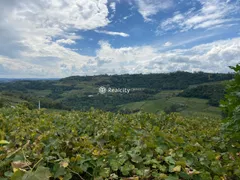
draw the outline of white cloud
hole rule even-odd
[[[110,5],[110,7],[115,14],[116,8],[116,2],[112,2]]]
[[[188,38],[188,39],[176,42],[173,43],[175,44],[171,44],[171,48],[175,48],[182,47],[189,44],[194,42],[198,42],[200,40],[205,40],[211,37],[213,37],[219,35],[219,33],[206,33],[205,35],[197,36],[196,36],[192,38]],[[159,49],[161,50],[163,49],[164,51],[164,48]]]
[[[173,6],[173,1],[171,0],[134,0],[138,7],[138,10],[139,12],[143,17],[145,21],[151,21],[151,16],[157,14],[159,11],[167,9]]]
[[[15,0],[10,0],[6,1],[0,1],[0,7],[4,7],[0,14],[0,37],[1,41],[0,46],[0,57],[1,67],[4,71],[9,73],[4,76],[10,75],[15,76],[25,76],[35,77],[41,75],[45,77],[57,77],[68,76],[76,72],[80,72],[80,68],[92,57],[80,55],[72,50],[63,46],[65,44],[74,44],[77,39],[81,39],[83,38],[74,32],[80,30],[93,30],[97,28],[106,26],[110,22],[108,19],[108,13],[107,0],[47,0],[32,1],[30,0],[23,0],[19,1]]]
[[[101,30],[103,31],[99,30],[95,30],[95,32],[100,33],[106,34],[108,35],[117,36],[128,37],[131,35],[121,32],[117,32],[107,31]]]
[[[112,73],[112,72],[121,74],[124,73],[153,73],[170,72],[179,70],[192,72],[195,71],[220,72],[229,72],[230,70],[228,66],[234,65],[240,62],[240,38],[233,39],[225,40],[218,41],[211,43],[199,45],[189,49],[179,49],[163,52],[158,52],[158,48],[156,48],[149,46],[133,47],[117,48],[119,49],[112,48],[110,44],[106,42],[100,42],[101,48],[97,52],[97,56],[98,60],[105,60],[109,61],[105,64],[101,65],[100,69],[98,69],[97,62],[95,62],[95,66],[91,64],[93,69],[95,69],[95,72]]]
[[[72,44],[76,44],[76,42],[70,39],[60,39],[56,41],[58,44],[68,44],[68,45]]]
[[[116,49],[112,48],[109,44],[105,42],[101,42],[101,49],[97,53],[98,59],[104,60],[110,60],[111,62],[101,66],[101,69],[104,69],[105,72],[111,73],[114,68],[114,73],[122,73],[126,72],[137,73],[152,73],[169,72],[178,70],[191,71],[189,72],[196,71],[221,72],[228,72],[229,70],[228,66],[236,64],[240,62],[240,38],[218,41],[212,43],[200,45],[189,49],[181,49],[159,53],[157,49],[150,46],[134,47],[129,47]]]
[[[46,47],[52,43],[53,39],[69,39],[68,42],[73,41],[77,39],[81,39],[82,37],[73,33],[77,30],[90,30],[105,26],[110,22],[107,18],[108,15],[107,0],[52,0],[47,1],[43,0],[36,1],[26,0],[19,1],[14,0],[0,1],[0,6],[7,10],[1,11],[0,18],[0,37],[1,41],[0,50],[0,54],[4,55],[1,50],[3,45],[7,49],[14,49],[16,52],[39,49]]]
[[[111,47],[111,46],[108,42],[102,41],[99,42],[99,43],[101,47],[97,52],[97,57],[100,59],[110,59],[114,62],[112,63],[116,63],[116,62],[124,64],[125,62],[129,63],[127,62],[136,61],[134,62],[146,61],[155,55],[156,55],[156,49],[155,49],[150,46],[125,47],[116,49]]]
[[[133,12],[132,13],[128,15],[123,17],[122,19],[125,20],[126,20],[130,18],[136,14]],[[119,20],[121,21],[123,20]]]
[[[114,16],[115,16],[116,10],[116,2],[111,2],[109,6],[112,11],[111,16],[109,18],[111,21]]]
[[[200,10],[195,11],[197,10],[191,9],[184,13],[176,12],[172,18],[167,19],[161,23],[158,29],[158,34],[162,34],[163,32],[171,30],[182,31],[187,31],[191,29],[198,29],[202,28],[206,29],[211,28],[215,26],[222,26],[226,25],[226,26],[235,22],[239,22],[240,20],[239,18],[234,18],[230,15],[235,14],[240,12],[240,4],[239,2],[233,3],[226,2],[225,0],[215,0],[211,1],[205,0],[199,0],[199,2],[202,6]]]
[[[126,20],[132,16],[124,16],[123,19]]]
[[[231,39],[218,41],[211,43],[199,45],[189,49],[177,49],[163,52],[159,52],[158,48],[150,46],[141,46],[131,47],[113,48],[107,41],[99,41],[100,47],[95,57],[83,56],[71,51],[69,51],[55,43],[48,47],[24,55],[26,61],[0,56],[1,71],[6,75],[17,74],[23,77],[34,77],[38,76],[47,77],[61,77],[73,75],[113,74],[136,73],[155,73],[170,72],[179,70],[192,72],[193,71],[222,72],[229,72],[230,70],[227,66],[232,66],[240,62],[240,38]],[[34,56],[34,60],[29,61],[27,60]],[[47,55],[44,57],[41,55],[43,54]],[[59,52],[58,56],[54,55]],[[67,62],[66,59],[70,59]]]
[[[50,66],[44,66],[31,63],[32,62],[19,61],[19,59],[14,59],[6,57],[0,56],[0,61],[1,67],[0,76],[11,78],[22,77],[59,77],[59,74],[58,69],[57,69],[53,71],[52,70]]]
[[[144,46],[113,48],[108,42],[100,41],[100,47],[97,51],[95,56],[85,56],[78,53],[71,49],[64,47],[64,44],[73,44],[79,39],[84,38],[75,33],[81,30],[96,30],[97,28],[104,27],[109,24],[108,15],[107,0],[41,0],[37,1],[25,0],[20,1],[14,0],[0,1],[0,7],[5,7],[0,13],[0,77],[64,77],[74,75],[112,74],[133,73],[168,72],[178,70],[184,70],[189,71],[196,70],[222,72],[228,71],[228,66],[240,62],[240,38],[231,39],[198,46],[190,49],[181,49],[172,51],[160,52],[158,48],[151,46]],[[196,28],[201,25],[205,27],[210,26],[208,21],[214,20],[207,16],[201,17],[203,12],[198,12],[193,19],[186,14],[176,14],[171,20],[178,24],[182,25],[180,29],[186,29],[187,27]],[[160,1],[146,0],[139,0],[139,10],[147,21],[153,15],[164,8],[158,6]],[[210,6],[205,12],[215,16],[215,20],[219,20],[230,21],[229,18],[222,19],[226,16],[218,16],[219,11]],[[127,37],[130,35],[122,32],[96,31],[102,33]],[[227,9],[221,13],[234,12]],[[166,23],[166,27],[171,28],[171,23]]]
[[[62,0],[52,0],[48,1],[42,0],[39,1],[23,0],[18,5],[14,11],[14,18],[21,21],[25,20],[33,22],[39,27],[49,28],[52,27],[57,27],[62,29],[71,28],[82,29],[86,30],[93,29],[107,25],[110,22],[107,18],[108,15],[107,0],[70,0],[66,1]]]
[[[74,40],[84,39],[82,36],[78,35],[75,33],[65,33],[63,36],[63,38]]]
[[[167,42],[162,46],[168,47],[172,45],[172,43],[171,42]]]

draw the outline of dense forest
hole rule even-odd
[[[185,89],[182,93],[179,94],[179,96],[188,97],[193,97],[200,98],[209,99],[209,104],[215,106],[219,106],[220,99],[221,100],[224,96],[225,90],[225,86],[222,82],[222,84],[202,85],[196,87],[190,88]]]
[[[109,86],[119,88],[117,87],[121,88],[124,86],[130,88],[137,88],[160,89],[184,89],[188,87],[190,85],[199,84],[209,82],[214,82],[218,81],[229,80],[233,78],[233,74],[229,73],[230,74],[212,73],[197,72],[195,73],[183,72],[179,71],[179,72],[168,73],[162,74],[137,74],[131,75],[127,74],[123,75],[114,75],[110,76],[106,75],[98,76],[85,76],[87,77],[74,76],[62,79],[59,81],[66,82],[89,81],[93,81],[94,79],[99,78],[108,79],[106,80],[100,81],[97,83],[95,83],[95,85],[102,86]]]

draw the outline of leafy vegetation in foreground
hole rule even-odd
[[[229,146],[229,141],[222,138],[220,129],[221,123],[220,119],[208,118],[184,118],[178,114],[162,115],[143,113],[139,113],[127,115],[110,113],[94,110],[87,112],[67,112],[61,113],[47,112],[44,110],[29,110],[23,107],[19,107],[15,109],[0,109],[0,176],[1,180],[5,179],[20,180],[31,180],[39,179],[43,180],[54,179],[64,180],[75,179],[133,179],[131,180],[145,179],[186,180],[188,179],[201,180],[235,180],[240,179],[240,162],[239,151],[240,145],[237,141]]]
[[[230,82],[227,87],[225,98],[222,102],[221,105],[226,116],[227,116],[225,120],[224,119],[224,124],[223,129],[227,137],[231,139],[231,141],[236,142],[234,141],[240,142],[240,64],[239,64],[235,66],[237,67],[231,67],[235,72],[235,78],[231,81]]]

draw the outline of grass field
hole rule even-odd
[[[189,98],[179,97],[175,96],[181,91],[177,91],[176,90],[172,91],[163,91],[159,93],[154,96],[154,99],[138,102],[130,103],[122,105],[119,106],[120,109],[135,110],[139,109],[142,111],[152,113],[158,113],[163,112],[165,108],[169,107],[174,104],[183,105],[183,109],[179,112],[185,116],[191,116],[196,115],[196,113],[202,116],[206,116],[221,117],[221,112],[220,108],[216,107],[210,106],[207,104],[208,100],[195,98]]]

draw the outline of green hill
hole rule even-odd
[[[198,111],[202,113],[211,113],[220,115],[217,109],[207,104],[212,98],[211,94],[204,99],[206,100],[198,99],[203,97],[191,95],[186,98],[176,97],[180,95],[186,97],[185,95],[189,88],[197,87],[204,83],[208,83],[207,88],[210,89],[217,83],[226,81],[233,78],[233,74],[215,74],[199,72],[198,73],[178,72],[174,73],[162,74],[154,74],[114,75],[110,76],[106,75],[92,76],[75,76],[57,80],[28,80],[14,81],[6,83],[0,83],[0,91],[3,103],[6,106],[14,105],[18,102],[28,102],[29,108],[33,109],[38,107],[39,100],[41,101],[41,105],[43,108],[64,110],[78,110],[87,111],[92,107],[108,111],[127,113],[136,112],[140,110],[150,112],[170,111],[183,112],[183,114],[190,114]],[[114,93],[108,92],[104,94],[99,94],[99,87],[110,88],[125,88],[130,89],[130,93]],[[215,95],[214,99],[215,105],[224,92],[224,85],[223,88],[219,89],[219,93]],[[193,106],[202,106],[201,111]],[[143,106],[139,107],[139,104],[144,104]],[[165,98],[164,96],[170,96]]]

